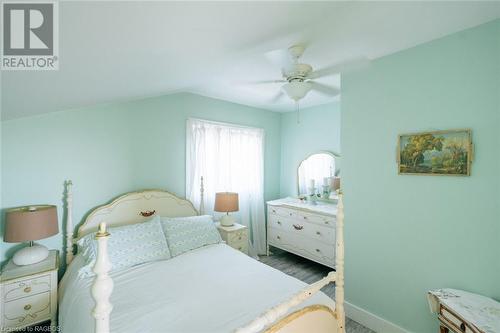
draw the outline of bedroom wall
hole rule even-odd
[[[429,312],[426,300],[426,290],[447,287],[467,290],[500,299],[500,174],[500,19],[375,61],[364,71],[344,75],[342,79],[342,132],[343,174],[345,199],[346,267],[346,297],[347,301],[401,326],[411,332],[438,332],[437,321]],[[398,133],[455,128],[471,128],[475,147],[475,156],[470,177],[445,177],[398,175],[395,152]]]
[[[340,102],[335,102],[314,107],[306,108],[300,111],[300,123],[297,123],[297,116],[296,112],[283,113],[281,117],[281,170],[280,193],[280,197],[293,196],[297,195],[297,168],[300,162],[309,155],[315,152],[324,151],[329,151],[340,155],[340,123],[341,119],[340,110]]]
[[[76,224],[93,208],[124,192],[145,188],[165,188],[181,196],[185,195],[185,130],[187,117],[193,117],[265,128],[265,200],[279,198],[279,189],[280,153],[280,114],[186,93],[129,102],[91,107],[54,113],[2,122],[2,173],[4,181],[2,185],[3,208],[37,203],[58,204],[60,224],[62,223],[63,183],[65,179],[72,179],[74,184],[74,219]],[[62,231],[56,236],[39,241],[50,248],[61,248],[63,235]],[[6,244],[7,252],[2,251],[0,261],[10,258],[17,247]]]

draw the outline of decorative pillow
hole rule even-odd
[[[147,262],[171,258],[170,252],[164,236],[159,216],[155,216],[151,220],[141,223],[116,227],[110,227],[108,231],[111,235],[108,240],[108,253],[111,263],[113,272]],[[97,243],[94,232],[85,236],[78,241],[79,252],[85,260],[85,265],[79,270],[79,276],[90,276],[94,274],[92,270],[97,256]]]
[[[208,215],[197,216],[174,218],[161,217],[161,222],[166,239],[172,256],[176,256],[188,251],[207,245],[221,243],[222,241],[221,237],[213,222],[212,217]]]

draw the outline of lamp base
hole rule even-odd
[[[220,225],[223,226],[230,227],[228,226],[233,226],[235,222],[235,218],[232,216],[228,214],[224,215],[220,218]]]
[[[37,244],[33,244],[35,245],[25,247],[19,250],[14,254],[13,259],[13,263],[19,266],[29,265],[37,263],[47,258],[49,253],[47,247]]]

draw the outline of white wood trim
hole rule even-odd
[[[73,258],[73,228],[74,230],[73,221],[73,202],[72,185],[73,185],[71,180],[67,180],[65,183],[66,187],[66,213],[67,211],[66,220],[66,265],[68,265],[72,262]]]
[[[410,333],[410,332],[395,324],[368,311],[362,308],[350,303],[346,301],[344,303],[346,315],[351,319],[376,332],[387,333]]]
[[[98,248],[96,261],[93,270],[96,274],[96,277],[92,286],[91,292],[96,304],[92,313],[95,319],[95,333],[110,333],[109,317],[113,307],[109,300],[113,289],[113,281],[108,274],[111,269],[111,263],[109,259],[107,248],[107,241],[110,235],[106,230],[106,223],[100,223],[98,231],[95,236],[98,243]]]

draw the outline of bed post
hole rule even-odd
[[[73,219],[72,221],[73,214],[72,210],[73,206],[72,182],[72,181],[68,179],[65,183],[66,187],[66,208],[67,212],[66,219],[66,265],[68,265],[72,262],[73,258]]]
[[[203,176],[201,176],[200,181],[200,202],[199,213],[200,215],[204,215],[204,181]]]
[[[110,235],[106,230],[106,226],[105,223],[100,223],[98,232],[97,232],[95,237],[98,243],[97,258],[93,270],[96,274],[96,277],[92,286],[91,292],[96,304],[92,313],[95,319],[95,333],[109,333],[110,331],[109,317],[112,310],[112,305],[109,300],[111,294],[113,289],[113,282],[111,278],[108,274],[111,268],[111,264],[109,258],[107,250],[107,242]]]
[[[343,193],[339,189],[339,197],[337,209],[336,234],[336,271],[335,294],[336,311],[338,328],[337,333],[345,333],[345,322],[344,299],[344,226],[344,216]]]

